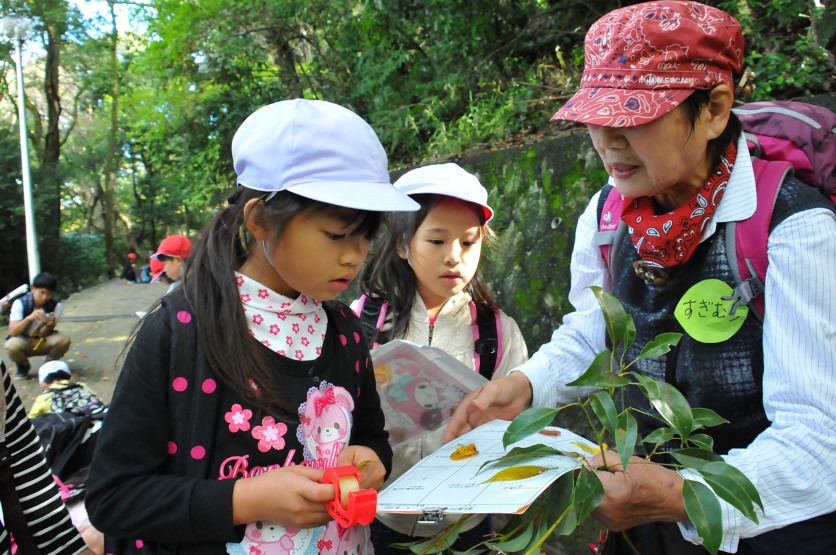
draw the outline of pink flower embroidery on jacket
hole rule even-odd
[[[231,433],[235,433],[239,431],[248,431],[250,428],[250,420],[252,417],[252,411],[248,409],[243,409],[240,404],[234,404],[229,412],[225,413],[225,419],[228,424],[229,422],[229,429]]]
[[[258,450],[265,453],[273,449],[280,450],[284,448],[285,444],[284,435],[287,430],[287,426],[282,422],[276,422],[272,416],[265,416],[262,420],[262,425],[254,426],[252,430],[252,436],[258,440]]]

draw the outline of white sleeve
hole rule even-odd
[[[569,299],[575,310],[564,316],[563,324],[555,330],[550,341],[542,346],[528,361],[517,369],[525,374],[531,383],[533,394],[532,406],[554,407],[571,402],[595,389],[564,386],[584,372],[597,354],[606,347],[605,338],[606,334],[603,314],[589,286],[603,286],[608,273],[600,248],[594,245],[594,235],[598,229],[597,218],[598,192],[591,200],[578,220],[570,266],[571,272],[571,284]]]
[[[755,524],[729,505],[721,502],[723,513],[723,538],[721,551],[736,552],[739,540],[831,512],[836,506],[836,438],[836,299],[832,290],[832,281],[836,271],[836,215],[823,209],[806,211],[789,217],[770,233],[768,244],[768,266],[765,288],[763,403],[766,414],[771,423],[746,449],[733,449],[724,459],[748,476],[756,487],[764,505],[764,512],[758,514],[760,524]],[[680,525],[685,537],[693,542],[699,540],[689,525]]]
[[[9,320],[10,322],[23,320],[24,317],[23,312],[23,303],[20,299],[16,299],[12,304],[10,311]]]

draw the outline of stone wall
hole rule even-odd
[[[572,309],[567,300],[570,275],[569,269],[576,220],[592,196],[606,181],[606,175],[584,129],[579,129],[556,138],[519,147],[475,154],[456,160],[461,166],[477,175],[489,192],[489,203],[497,213],[491,224],[500,237],[499,248],[484,257],[481,266],[487,281],[493,289],[498,304],[517,321],[532,352],[550,337],[565,313]]]

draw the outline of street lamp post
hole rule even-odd
[[[40,272],[40,265],[34,216],[29,162],[25,99],[23,78],[22,43],[31,31],[31,25],[24,17],[16,15],[8,15],[0,19],[0,30],[4,36],[14,42],[15,52],[20,140],[26,239],[29,276],[29,282]]]

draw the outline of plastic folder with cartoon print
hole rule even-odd
[[[488,382],[485,378],[461,362],[442,350],[401,340],[393,340],[371,351],[379,396],[386,421],[386,429],[390,435],[390,444],[394,447],[406,441],[414,440],[419,436],[442,428],[449,422],[453,409],[466,394]]]
[[[560,476],[579,467],[581,459],[598,447],[588,440],[563,428],[549,427],[512,445],[518,447],[540,444],[548,445],[564,453],[576,453],[582,457],[549,455],[545,457],[526,460],[525,465],[548,467],[545,472],[523,479],[491,481],[491,477],[503,470],[503,466],[483,464],[499,459],[506,452],[502,444],[502,437],[510,422],[498,420],[480,426],[445,445],[420,461],[379,493],[377,512],[432,514],[511,513],[523,513],[545,489]]]

